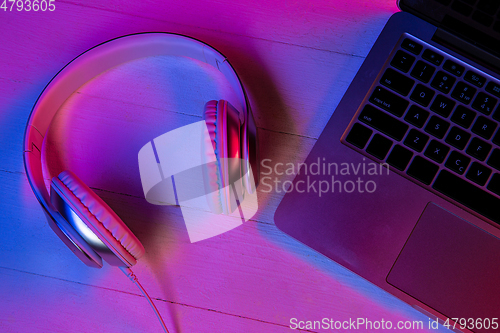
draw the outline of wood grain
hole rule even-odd
[[[98,330],[106,332],[156,332],[162,329],[144,297],[132,292],[119,292],[106,288],[83,284],[78,284],[66,280],[0,268],[0,279],[3,284],[0,294],[3,304],[16,305],[2,308],[0,331],[5,332],[90,332]],[[184,304],[173,304],[160,300],[154,300],[155,304],[158,308],[171,332],[196,332],[205,333],[221,331],[234,332],[288,332],[288,328],[273,323],[212,311],[208,311]],[[175,313],[175,317],[171,317],[170,313]],[[176,321],[180,317],[183,321]]]
[[[393,0],[361,1],[278,1],[271,5],[267,2],[225,1],[168,1],[162,5],[152,1],[58,2],[54,13],[0,13],[0,57],[0,181],[2,185],[0,226],[4,242],[0,248],[0,330],[7,332],[30,331],[87,332],[98,328],[107,332],[152,332],[160,330],[152,312],[133,285],[115,268],[107,265],[101,270],[87,268],[72,255],[50,229],[27,183],[21,155],[24,126],[33,103],[52,76],[71,59],[92,46],[125,34],[148,31],[167,31],[194,36],[214,46],[226,55],[236,69],[248,91],[257,122],[261,157],[275,163],[298,163],[305,159],[386,21],[396,9]],[[147,254],[133,269],[158,306],[172,332],[288,332],[291,317],[306,320],[368,318],[375,320],[428,320],[412,308],[280,232],[273,224],[273,215],[284,193],[260,187],[258,195],[259,210],[252,220],[229,232],[199,243],[190,244],[179,207],[155,206],[145,202],[138,174],[137,153],[144,143],[168,131],[199,120],[204,103],[210,99],[224,98],[234,101],[233,93],[217,72],[208,66],[186,59],[154,57],[128,63],[103,73],[73,94],[59,111],[45,140],[44,153],[46,180],[66,169],[74,171],[116,211],[144,244]],[[280,182],[294,178],[272,171],[269,177]]]

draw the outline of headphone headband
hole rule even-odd
[[[79,55],[57,73],[45,88],[37,100],[30,114],[25,131],[23,147],[24,151],[24,161],[27,177],[35,195],[45,211],[49,224],[58,235],[73,251],[84,262],[100,260],[97,255],[93,257],[94,251],[87,248],[86,242],[71,228],[60,214],[52,205],[43,178],[41,155],[43,140],[55,115],[64,102],[79,88],[91,79],[107,70],[124,63],[145,57],[163,55],[185,56],[207,63],[220,71],[230,83],[243,109],[243,114],[249,115],[245,122],[245,128],[249,127],[248,120],[253,124],[253,119],[244,89],[234,69],[223,55],[209,45],[190,37],[175,34],[158,32],[156,33],[143,33],[124,36],[100,44]]]
[[[193,38],[175,34],[165,33],[142,33],[117,38],[103,43],[92,48],[76,57],[60,71],[54,77],[45,88],[33,108],[27,125],[32,126],[44,137],[55,114],[68,97],[80,87],[91,79],[107,70],[124,63],[145,57],[163,55],[183,56],[191,58],[207,63],[220,71],[230,83],[246,113],[248,107],[245,93],[236,72],[224,56],[212,47]],[[24,149],[31,150],[30,143],[26,135]]]

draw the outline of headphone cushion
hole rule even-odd
[[[98,238],[104,237],[106,241],[110,243],[114,249],[118,251],[122,256],[127,257],[130,255],[136,260],[143,256],[145,252],[144,247],[137,238],[112,209],[94,192],[80,179],[76,175],[70,171],[64,171],[57,177],[73,195],[72,202],[86,218],[86,224],[90,223],[99,233]]]
[[[208,138],[203,138],[202,146],[203,148],[204,154],[201,158],[205,161],[211,160],[211,154],[215,153],[216,162],[205,163],[203,169],[204,183],[207,201],[210,208],[215,214],[220,214],[224,211],[223,206],[223,200],[221,200],[221,194],[222,182],[219,163],[220,153],[218,150],[220,143],[217,142],[217,117],[220,116],[217,112],[217,101],[213,100],[206,103],[203,117],[206,123],[208,134]]]

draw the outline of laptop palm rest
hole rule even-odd
[[[488,233],[432,203],[429,203],[420,218],[389,274],[387,278],[388,283],[417,299],[449,318],[498,318],[500,314],[500,240]]]

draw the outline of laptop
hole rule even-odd
[[[278,228],[303,243],[406,302],[432,318],[441,320],[448,328],[465,332],[491,332],[500,330],[500,150],[500,0],[399,0],[398,5],[401,10],[390,18],[306,160],[296,166],[296,177],[289,187],[275,214],[275,222]]]

